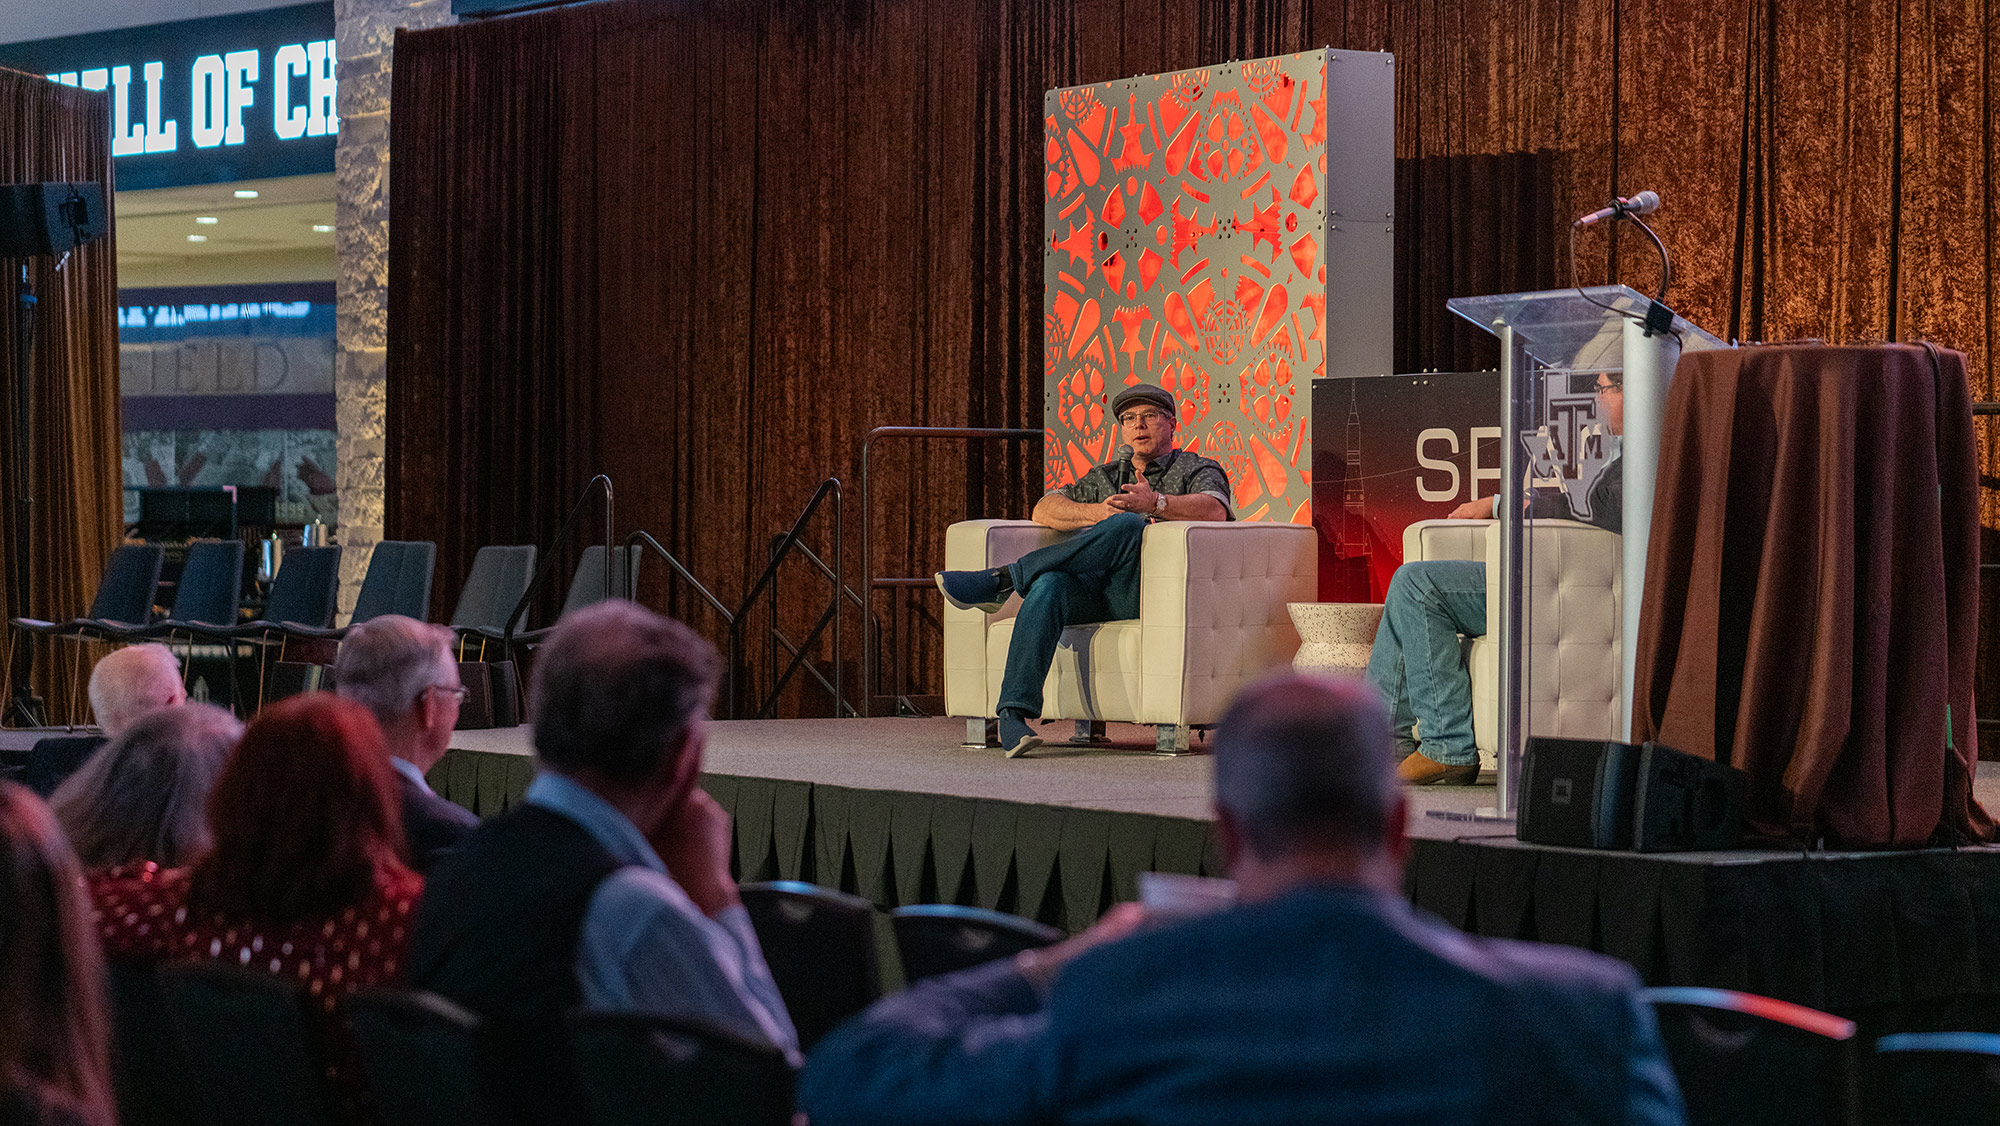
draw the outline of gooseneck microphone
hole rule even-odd
[[[1591,225],[1605,219],[1618,219],[1634,216],[1644,216],[1657,211],[1662,203],[1657,191],[1645,190],[1627,198],[1620,198],[1612,205],[1589,213],[1575,220],[1573,226],[1581,227]]]

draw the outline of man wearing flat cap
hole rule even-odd
[[[1095,467],[1075,483],[1047,493],[1037,504],[1031,518],[1057,531],[1079,532],[1059,543],[1029,553],[1011,565],[990,570],[939,572],[935,582],[953,607],[994,613],[1016,592],[1023,598],[1010,644],[998,705],[1000,741],[1010,759],[1042,745],[1028,721],[1041,713],[1043,685],[1063,630],[1072,625],[1138,617],[1139,556],[1144,527],[1154,520],[1223,521],[1233,519],[1228,479],[1219,463],[1174,447],[1177,405],[1172,393],[1152,384],[1136,384],[1118,392],[1111,406],[1127,456]]]

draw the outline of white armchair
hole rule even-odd
[[[1044,687],[1043,719],[1106,720],[1158,725],[1158,749],[1170,753],[1186,750],[1189,729],[1215,723],[1240,685],[1291,659],[1299,643],[1285,605],[1317,597],[1317,535],[1307,525],[1174,521],[1148,525],[1141,545],[1140,618],[1071,627],[1064,632]],[[997,614],[944,608],[945,703],[948,714],[968,718],[968,734],[984,741],[985,720],[996,715],[1000,686],[1020,598],[1014,595]],[[971,570],[999,567],[1063,536],[1030,521],[976,520],[953,524],[947,531],[945,568]]]
[[[1528,520],[1530,597],[1524,608],[1527,618],[1528,734],[1604,740],[1619,739],[1622,708],[1622,536],[1591,525],[1567,520]],[[1469,653],[1475,742],[1489,765],[1498,744],[1498,629],[1502,608],[1498,595],[1500,526],[1492,520],[1428,520],[1409,525],[1404,536],[1404,561],[1451,559],[1485,560],[1487,567],[1487,634],[1472,640]]]

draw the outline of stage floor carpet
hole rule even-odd
[[[886,790],[902,790],[1068,808],[1137,813],[1209,821],[1213,760],[1198,741],[1195,753],[1174,757],[1154,756],[1152,727],[1109,724],[1110,746],[1078,747],[1057,741],[1023,758],[1008,761],[998,748],[962,748],[964,721],[944,718],[873,718],[869,719],[711,721],[706,767],[710,773]],[[1477,787],[1411,787],[1411,836],[1438,840],[1511,831],[1507,825],[1469,820],[1475,811],[1495,804],[1494,772],[1488,770]],[[456,732],[451,745],[469,752],[530,755],[532,730],[524,727]],[[1975,780],[1975,794],[1988,810],[2000,815],[2000,762],[1981,762]],[[1065,721],[1041,729],[1046,736],[1065,738],[1073,725]]]

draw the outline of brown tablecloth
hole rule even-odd
[[[1977,477],[1969,397],[1961,354],[1909,345],[1833,347],[1797,345],[1693,353],[1681,358],[1667,404],[1636,657],[1634,736],[1732,763],[1750,773],[1747,816],[1758,831],[1853,848],[1991,840],[1995,828],[1970,791],[1977,753],[1972,692],[1978,589]]]

